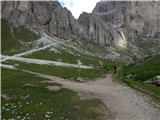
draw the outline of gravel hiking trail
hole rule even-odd
[[[91,94],[92,96],[101,100],[107,107],[111,112],[115,119],[116,120],[160,120],[160,106],[152,101],[150,97],[127,86],[122,85],[112,80],[112,74],[107,74],[106,77],[102,78],[98,78],[97,80],[91,81],[81,82],[77,82],[57,77],[38,73],[24,70],[26,72],[37,75],[41,77],[46,78],[49,80],[44,82],[54,83],[58,83],[61,84],[63,88],[67,88],[78,92],[81,93]]]

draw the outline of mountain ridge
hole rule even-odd
[[[71,12],[67,8],[63,8],[58,1],[1,1],[2,9],[1,7],[2,18],[7,20],[11,24],[16,27],[22,26],[26,26],[31,29],[38,32],[44,32],[53,38],[55,36],[66,39],[85,39],[90,40],[99,44],[106,46],[113,46],[130,49],[131,53],[135,56],[141,58],[140,56],[147,56],[142,53],[141,46],[139,48],[139,42],[143,42],[143,35],[148,42],[152,41],[147,38],[151,38],[155,37],[156,40],[152,40],[159,46],[158,40],[160,35],[159,29],[159,25],[158,20],[160,19],[159,15],[160,7],[160,2],[143,2],[141,1],[137,2],[131,1],[133,2],[124,2],[112,1],[108,2],[104,1],[98,2],[94,9],[93,9],[92,13],[83,12],[77,20],[73,17]],[[149,15],[153,13],[153,14],[150,18]],[[154,50],[150,50],[150,54]],[[139,36],[142,37],[139,40]],[[155,49],[154,53],[157,51]]]

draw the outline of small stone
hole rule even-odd
[[[42,102],[40,102],[39,106],[43,105],[42,104]]]
[[[47,118],[51,117],[47,114],[45,114],[45,117]]]
[[[50,114],[50,112],[45,112],[48,114]]]
[[[47,86],[46,88],[52,91],[58,91],[62,88],[59,86]]]
[[[9,109],[6,109],[6,111],[9,111]]]
[[[27,83],[22,86],[29,87],[33,87],[35,85]]]
[[[18,64],[14,64],[15,67],[18,67],[20,65]]]

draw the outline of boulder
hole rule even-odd
[[[59,91],[61,88],[61,86],[47,86],[46,88],[52,91]]]
[[[152,79],[151,83],[155,85],[156,86],[160,87],[160,75],[157,76],[156,76]]]

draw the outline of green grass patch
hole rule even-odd
[[[141,48],[145,49],[149,48],[154,47],[157,45],[154,39],[153,38],[149,38],[140,36],[137,41],[137,45]]]
[[[36,40],[40,38],[40,35],[38,35],[30,30],[30,29],[23,26],[19,27],[15,27],[13,28],[14,34],[16,38],[25,42],[30,42]]]
[[[154,57],[148,58],[143,61],[140,61],[123,67],[119,70],[117,75],[117,79],[121,80],[127,84],[132,87],[148,94],[160,100],[160,88],[153,85],[147,84],[146,81],[150,80],[152,78],[157,75],[160,75],[160,56],[158,56]],[[128,77],[126,76],[131,75],[133,76]]]
[[[50,49],[44,49],[46,50],[42,50],[31,54],[31,55],[26,56],[24,57],[31,58],[42,59],[47,60],[60,61],[68,63],[77,64],[77,60],[82,58],[79,57],[79,56],[71,54],[65,51],[60,51],[60,53],[55,53],[54,51],[50,51]]]
[[[139,36],[135,43],[136,43],[136,45],[143,54],[148,54],[149,56],[156,55],[158,55],[156,54],[160,52],[158,52],[160,48],[160,43],[158,42],[153,38],[148,37],[144,36]]]
[[[123,72],[124,76],[131,74],[133,74],[135,79],[137,80],[141,80],[144,81],[153,77],[160,74],[160,56],[156,56],[158,57],[155,57],[151,59],[149,59],[149,58],[143,61],[139,61],[138,63],[134,63],[127,66],[123,68]]]
[[[78,46],[82,48],[81,49],[88,51],[95,54],[95,53],[99,54],[103,54],[101,53],[105,54],[106,50],[106,47],[97,43],[93,42],[92,40],[82,39],[73,39],[68,42],[70,43],[80,45]]]
[[[11,35],[11,31],[9,23],[5,20],[3,19],[1,19],[1,44],[2,52],[1,50],[2,54],[10,54],[8,55],[17,53],[21,50],[20,49],[21,44]]]
[[[100,60],[104,65],[110,65],[108,64],[114,65],[112,64],[117,64],[119,65],[123,63],[121,62],[114,62],[110,60],[107,60],[96,57],[84,55],[85,54],[77,54],[79,53],[72,54],[68,52],[64,51],[61,50],[60,53],[56,53],[53,51],[48,50],[50,49],[47,49],[43,50],[33,53],[30,55],[25,56],[25,57],[30,58],[42,59],[46,60],[61,61],[66,63],[77,64],[77,60],[81,60],[82,64],[87,65],[100,66],[101,62],[100,64]]]
[[[2,63],[14,65],[15,64],[19,64],[19,67],[18,68],[27,70],[31,70],[32,71],[41,73],[46,74],[57,76],[69,79],[76,79],[79,75],[79,70],[78,68],[68,67],[63,67],[51,65],[44,65],[30,64],[16,61],[8,60],[9,61],[5,61]],[[92,80],[94,80],[96,78],[101,77],[111,70],[113,69],[113,65],[118,65],[116,66],[122,65],[118,62],[109,61],[103,66],[96,67],[92,69],[80,69],[80,73],[81,77],[87,80],[87,79]]]
[[[9,22],[4,19],[1,19],[1,45],[2,51],[1,51],[3,55],[12,55],[22,52],[26,51],[27,49],[31,47],[31,46],[26,43],[26,42],[35,40],[39,38],[40,37],[33,32],[29,30],[29,29],[22,26],[23,27],[18,27],[16,28],[12,26]],[[13,31],[10,29],[13,28]]]
[[[1,108],[2,112],[1,117],[3,119],[9,119],[13,118],[17,120],[19,119],[23,119],[25,116],[25,119],[42,120],[50,119],[59,120],[63,119],[74,120],[101,120],[103,115],[103,113],[101,113],[96,110],[97,108],[101,109],[101,107],[104,107],[102,103],[99,100],[95,99],[80,100],[79,95],[78,97],[77,93],[67,89],[62,89],[58,91],[50,91],[44,87],[47,85],[40,82],[44,80],[44,79],[18,70],[14,70],[6,69],[2,68],[2,93],[6,95],[11,99],[7,100],[3,98],[2,99],[2,104]],[[33,85],[35,86],[24,86],[24,84],[28,84],[28,83]],[[46,118],[46,113],[47,115],[49,111],[49,118]],[[30,96],[26,98],[24,98],[24,97],[26,96]]]
[[[119,53],[123,55],[129,55],[130,54],[130,50],[129,49],[125,47],[118,46],[116,47],[115,48],[118,54]]]

